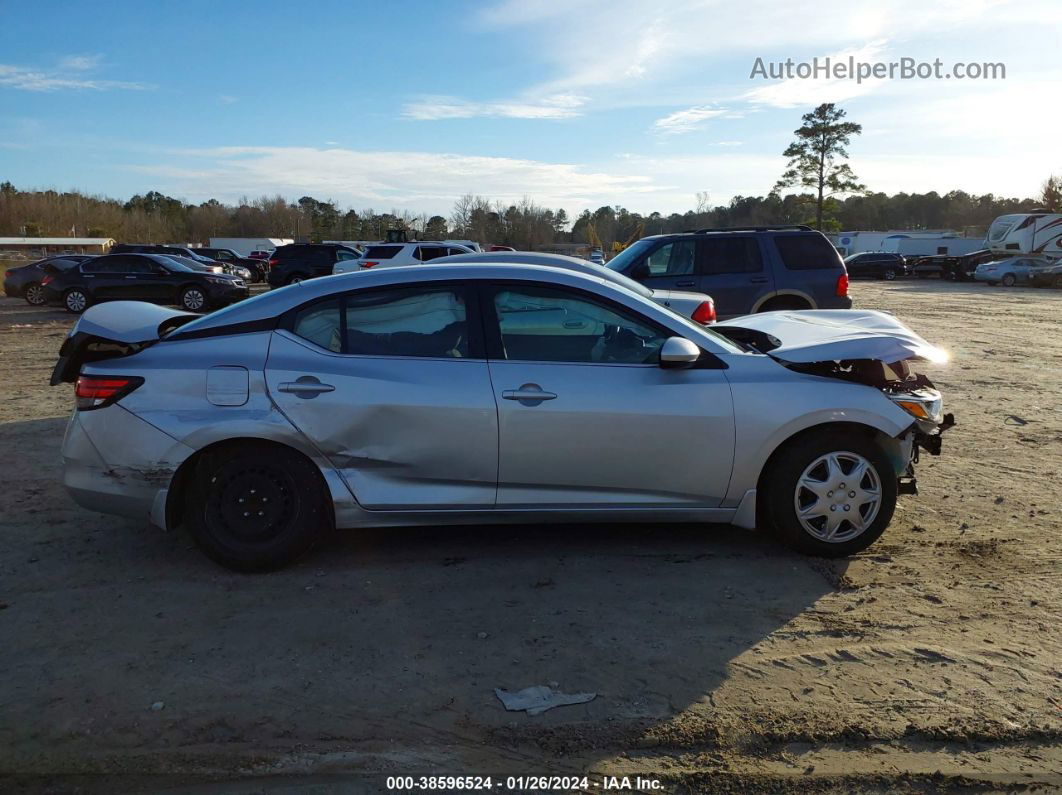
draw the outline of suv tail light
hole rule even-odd
[[[92,376],[80,375],[77,380],[75,387],[76,406],[78,410],[88,410],[108,406],[130,393],[143,384],[144,378],[132,376]]]
[[[700,324],[707,325],[715,322],[717,318],[714,302],[710,299],[701,303],[691,315],[691,319]]]
[[[40,282],[41,286],[45,286],[54,280],[54,275],[50,274],[45,274]]]
[[[849,279],[847,272],[844,272],[838,277],[836,285],[836,297],[848,297]]]
[[[274,268],[280,264],[280,260],[276,258],[270,258],[268,261],[268,265],[270,268]]]
[[[379,261],[364,261],[360,263],[360,267],[364,269],[368,269],[373,267],[377,265]]]

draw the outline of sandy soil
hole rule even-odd
[[[954,353],[953,364],[930,372],[957,418],[940,459],[922,459],[919,497],[903,497],[892,526],[874,547],[851,560],[829,562],[790,554],[762,535],[721,527],[493,527],[346,533],[288,571],[244,577],[221,570],[193,549],[187,536],[79,510],[58,485],[58,450],[71,401],[70,388],[45,385],[69,315],[0,299],[0,451],[4,465],[0,595],[0,789],[114,791],[383,791],[387,774],[589,774],[592,792],[606,775],[643,775],[674,791],[914,791],[1062,789],[1062,556],[1059,543],[1062,463],[1062,293],[931,282],[853,284],[857,306],[888,309]],[[596,701],[532,717],[504,711],[492,690],[554,683],[567,692],[596,691]]]

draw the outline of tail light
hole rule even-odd
[[[849,279],[847,272],[844,272],[838,277],[836,285],[836,297],[848,297]]]
[[[268,266],[271,268],[275,268],[280,264],[280,260],[276,258],[272,258],[268,260]]]
[[[132,376],[92,376],[80,375],[77,380],[75,387],[76,406],[78,410],[88,410],[108,406],[132,392],[144,382],[143,378]]]
[[[717,318],[714,302],[710,299],[701,303],[691,315],[691,319],[700,324],[707,325],[715,322]]]
[[[40,282],[41,286],[46,286],[54,280],[54,276],[50,274],[45,274]]]
[[[377,265],[379,261],[364,261],[360,263],[360,267],[364,269],[368,269],[373,267]]]

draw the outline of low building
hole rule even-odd
[[[41,257],[64,253],[95,254],[105,254],[116,241],[111,238],[53,237],[0,237],[0,259],[6,254],[16,254],[26,257]]]

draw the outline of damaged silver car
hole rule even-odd
[[[338,275],[276,290],[202,317],[135,301],[91,306],[64,340],[52,383],[75,383],[76,406],[63,444],[64,484],[85,508],[147,520],[167,530],[183,525],[212,559],[239,570],[267,570],[291,562],[333,528],[512,522],[697,522],[769,527],[795,548],[814,555],[844,556],[866,548],[887,529],[899,493],[915,493],[914,466],[920,451],[940,453],[940,432],[952,424],[936,388],[910,366],[920,360],[943,362],[947,356],[887,313],[852,311],[772,312],[704,327],[631,290],[593,275],[532,265],[463,264]]]

